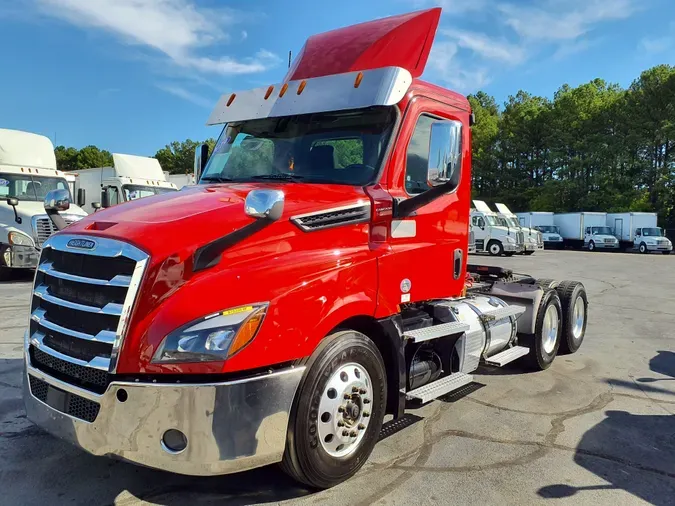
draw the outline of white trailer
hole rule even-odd
[[[58,230],[45,211],[44,200],[49,190],[67,190],[72,203],[72,197],[67,174],[57,169],[53,145],[49,138],[41,135],[16,130],[0,129],[0,280],[9,277],[12,269],[36,268],[42,243]],[[62,215],[67,224],[82,218],[86,213],[76,205],[70,205],[68,212]]]
[[[194,174],[190,173],[191,174],[168,174],[166,179],[170,182],[175,184],[178,189],[181,189],[186,186],[194,185],[196,184]]]
[[[77,175],[76,188],[84,190],[84,209],[90,213],[95,211],[98,203],[102,207],[107,207],[128,201],[177,190],[175,183],[167,181],[158,160],[154,158],[113,153],[113,167],[102,167],[72,171]]]
[[[577,212],[575,213],[558,213],[554,214],[554,223],[559,229],[565,245],[578,248],[583,247],[587,248],[591,251],[602,249],[606,249],[619,250],[619,241],[613,234],[611,229],[606,225],[607,213],[601,212]]]
[[[519,221],[522,226],[537,230],[541,233],[545,249],[561,249],[563,246],[563,239],[558,228],[554,222],[554,212],[522,212],[515,213]]]
[[[645,212],[626,212],[622,213],[608,213],[606,223],[613,230],[614,234],[619,240],[621,247],[625,249],[635,249],[643,253],[647,253],[651,251],[660,251],[668,255],[672,250],[672,245],[671,241],[664,237],[662,229],[657,226],[657,214]]]
[[[536,251],[544,250],[544,243],[542,234],[538,231],[528,226],[524,226],[518,219],[517,215],[512,212],[504,203],[497,203],[494,205],[498,208],[498,213],[505,219],[508,226],[518,229],[524,234],[524,254],[529,255],[533,254]]]

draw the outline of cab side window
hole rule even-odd
[[[586,227],[586,229],[585,233],[588,235],[590,235],[591,231],[590,227]]]
[[[422,115],[419,118],[407,149],[405,181],[405,188],[408,194],[414,195],[422,193],[430,189],[427,180],[429,149],[431,137],[431,124],[438,120],[429,116]]]
[[[478,216],[474,216],[472,219],[472,223],[474,226],[483,227],[484,227],[484,222],[483,218]]]

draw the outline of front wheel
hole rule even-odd
[[[645,254],[648,252],[647,247],[645,243],[641,243],[639,247],[639,251],[641,254]]]
[[[588,248],[590,252],[595,251],[595,245],[594,241],[590,241]]]
[[[494,240],[488,244],[488,251],[491,256],[500,256],[504,251],[501,242]]]
[[[375,344],[365,335],[352,330],[346,330],[327,336],[308,361],[305,374],[298,389],[289,420],[286,448],[282,463],[283,470],[297,480],[317,489],[326,489],[346,480],[356,473],[365,463],[378,439],[383,420],[386,401],[386,374],[382,358]]]

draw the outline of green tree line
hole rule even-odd
[[[513,95],[500,107],[492,96],[481,91],[469,97],[476,119],[473,129],[473,193],[476,198],[507,203],[515,211],[653,211],[659,213],[661,225],[675,229],[675,66],[661,65],[643,72],[626,90],[599,78],[576,87],[562,85],[551,99],[534,95],[522,90]],[[78,149],[59,146],[55,149],[58,165],[63,171],[112,165],[111,153],[93,146]],[[158,150],[155,156],[165,170],[173,174],[192,172],[194,149],[201,143],[188,139],[181,142],[175,141]],[[212,151],[215,139],[207,139]]]
[[[562,85],[552,99],[532,95],[522,90],[509,97],[503,107],[499,107],[493,97],[480,91],[469,98],[477,120],[473,128],[473,194],[477,198],[508,203],[512,209],[523,211],[603,211],[610,212],[633,211],[657,211],[662,226],[675,229],[675,66],[661,65],[645,71],[626,89],[599,79],[574,87]]]

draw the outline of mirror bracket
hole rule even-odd
[[[53,223],[59,231],[65,229],[68,225],[63,217],[58,213],[61,211],[67,211],[70,206],[70,195],[68,190],[62,189],[57,190],[52,190],[48,192],[44,200],[44,207],[47,214]]]
[[[6,201],[8,205],[12,207],[14,212],[15,222],[18,224],[22,224],[22,219],[18,214],[16,207],[17,206],[19,202],[17,198],[9,197]]]

